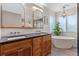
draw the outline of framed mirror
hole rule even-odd
[[[32,8],[34,8],[33,15],[33,24],[34,28],[43,28],[44,19],[43,14],[43,10],[39,8],[35,7]]]
[[[2,3],[2,27],[11,28],[19,28],[24,26],[24,18],[25,20],[24,13],[24,6],[20,3]]]

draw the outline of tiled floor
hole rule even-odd
[[[64,49],[57,48],[53,48],[51,52],[52,53],[47,56],[77,56],[77,48]]]

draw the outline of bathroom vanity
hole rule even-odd
[[[10,32],[7,33],[9,34],[3,35],[5,37],[1,37],[0,40],[0,55],[3,56],[42,56],[46,55],[51,52],[51,35],[47,33],[36,33],[26,34],[20,35],[20,32],[15,32],[17,31],[13,30]],[[18,3],[20,4],[16,3],[9,4],[7,3],[2,3],[1,6],[2,8],[0,9],[1,13],[0,18],[1,16],[0,22],[1,20],[0,27],[3,29],[8,29],[6,28],[11,29],[21,29],[19,28],[25,29],[29,28],[30,29],[34,29],[32,28],[36,29],[38,28],[39,29],[43,29],[44,26],[43,26],[45,22],[44,12],[43,8],[41,8],[38,6],[34,4],[23,4],[25,5]],[[24,31],[27,32],[29,31]],[[47,23],[46,25],[48,25]],[[2,32],[4,32],[3,30]]]
[[[0,44],[0,55],[3,56],[44,56],[49,54],[50,52],[51,54],[51,35],[49,34],[45,34],[41,33],[43,34],[27,34],[26,33],[25,38],[17,39],[13,40],[15,39],[11,40],[13,39],[10,40],[10,39],[6,41],[1,41]],[[23,36],[23,35],[22,34],[22,36]]]

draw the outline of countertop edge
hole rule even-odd
[[[45,34],[43,35],[33,36],[20,39],[14,40],[12,40],[0,42],[0,44],[4,44],[14,42],[18,41],[27,40],[33,38],[31,39],[38,37],[49,35],[52,35],[50,34]]]

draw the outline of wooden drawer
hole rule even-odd
[[[8,50],[6,51],[13,49],[18,49],[22,47],[23,47],[27,46],[25,47],[31,46],[32,42],[30,38],[29,40],[25,40],[16,42],[6,43],[8,44],[3,44],[1,47],[1,51],[5,51]]]

